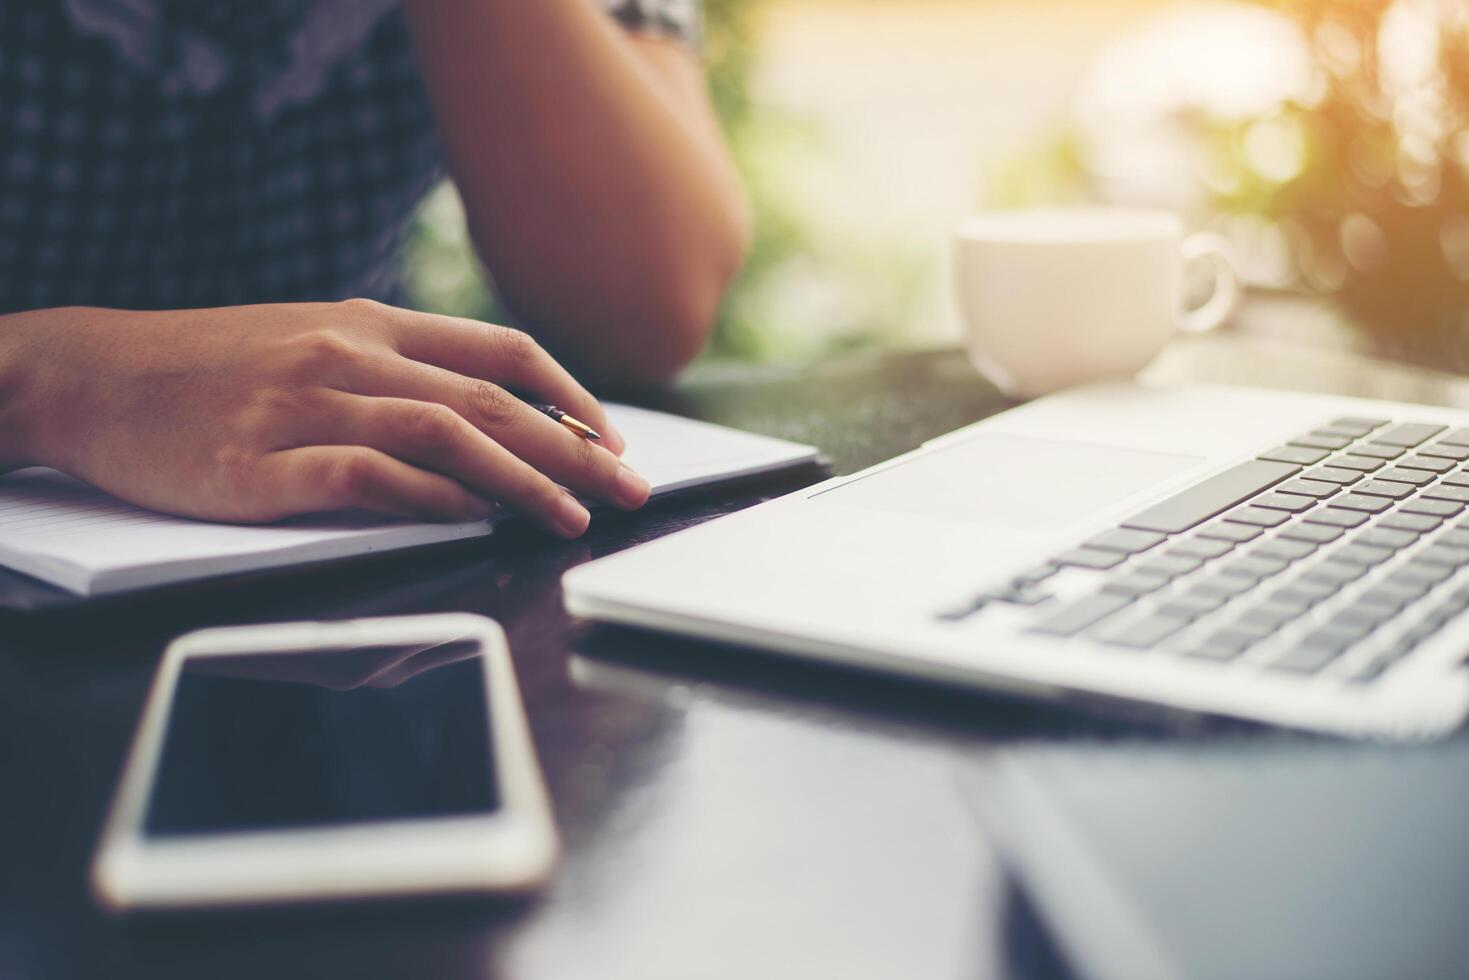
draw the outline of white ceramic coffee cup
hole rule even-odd
[[[1180,219],[1171,212],[1120,208],[1080,208],[986,213],[967,220],[958,229],[955,261],[957,293],[969,354],[977,367],[1008,394],[1031,397],[1089,381],[1131,376],[1148,364],[1178,331],[1203,332],[1225,323],[1238,305],[1241,289],[1221,238],[1210,234],[1187,235]],[[1195,263],[1209,263],[1214,273],[1214,290],[1202,307],[1183,309],[1184,270]]]

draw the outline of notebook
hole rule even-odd
[[[55,470],[35,467],[0,476],[0,564],[81,595],[102,595],[204,578],[368,554],[489,535],[497,519],[463,524],[416,523],[364,514],[303,518],[267,526],[226,525],[180,518],[136,508]],[[607,405],[609,416],[630,444],[624,459],[652,482],[654,495],[816,462],[818,450],[806,446],[630,406]]]

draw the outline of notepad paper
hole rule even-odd
[[[488,535],[494,520],[461,524],[417,523],[365,515],[304,518],[266,526],[218,524],[168,516],[134,507],[56,471],[35,467],[0,477],[0,564],[79,594],[101,595],[203,578],[367,554]],[[629,406],[608,405],[609,416],[628,441],[626,462],[650,480],[655,495],[815,461],[815,448]]]

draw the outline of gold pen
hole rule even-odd
[[[584,423],[552,405],[531,403],[531,406],[584,439],[600,441],[602,436],[593,429]]]

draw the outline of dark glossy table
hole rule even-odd
[[[796,487],[787,480],[667,500],[640,515],[599,517],[584,541],[560,544],[525,530],[466,546],[104,605],[0,615],[0,970],[2,978],[170,976],[737,978],[936,978],[997,976],[1007,958],[1049,973],[1045,951],[1026,953],[1024,927],[972,817],[965,773],[997,745],[1052,739],[1195,736],[1160,724],[1095,719],[1048,706],[888,680],[697,643],[575,623],[560,608],[559,575],[572,566]],[[498,618],[507,630],[564,841],[566,856],[550,889],[529,902],[433,903],[124,923],[106,918],[90,902],[83,884],[98,828],[160,651],[177,634],[202,625],[438,611],[468,610]],[[839,472],[849,472],[1010,405],[952,352],[853,358],[814,370],[759,368],[705,371],[651,405],[822,446]],[[1284,356],[1265,358],[1240,338],[1212,338],[1171,351],[1154,369],[1158,377],[1291,383],[1301,365]],[[1324,360],[1303,348],[1296,353],[1346,391],[1366,385],[1387,396],[1455,402],[1464,395],[1451,378],[1350,360]]]

